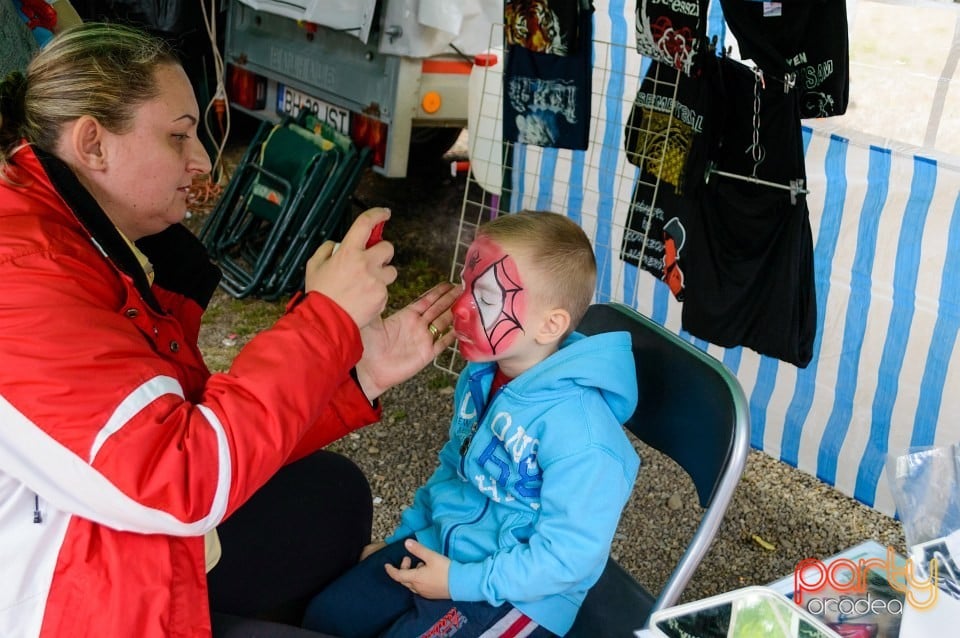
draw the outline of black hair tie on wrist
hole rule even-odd
[[[18,131],[25,122],[26,117],[25,100],[27,89],[27,78],[19,71],[12,71],[0,84],[0,116],[2,120],[0,125],[4,129]]]

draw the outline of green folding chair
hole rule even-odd
[[[313,200],[304,216],[303,220],[290,235],[287,241],[289,249],[278,261],[276,267],[264,283],[261,295],[264,299],[273,300],[302,288],[306,262],[320,244],[329,239],[340,240],[344,231],[345,221],[351,197],[363,171],[370,161],[371,152],[369,148],[357,149],[350,139],[325,124],[307,118],[306,125],[317,131],[319,135],[333,143],[341,157],[341,162],[323,190]]]
[[[230,216],[228,212],[231,208],[231,204],[237,202],[237,193],[245,191],[249,186],[247,182],[255,177],[255,171],[243,170],[248,164],[255,163],[263,142],[274,126],[266,121],[262,121],[248,145],[232,177],[220,197],[217,204],[204,221],[198,234],[199,238],[213,258],[218,258],[217,247],[222,232],[222,228]]]
[[[206,238],[211,253],[217,260],[223,272],[222,287],[237,299],[258,292],[276,265],[282,252],[289,248],[288,240],[303,221],[313,202],[327,186],[343,161],[336,144],[288,120],[273,127],[258,145],[259,152],[238,168],[233,179],[238,185],[229,197],[224,197],[218,205],[218,219],[214,228]]]

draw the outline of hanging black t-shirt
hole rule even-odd
[[[810,362],[817,323],[813,265],[813,244],[805,195],[713,174],[703,190],[693,214],[683,220],[686,240],[679,262],[685,279],[682,327],[691,334],[723,347],[743,346],[804,368]],[[728,105],[725,114],[721,144],[715,158],[717,170],[750,176],[756,167],[756,178],[780,184],[805,178],[802,137],[797,92],[784,92],[782,85],[772,84],[759,88],[760,113],[757,139],[763,150],[760,163],[751,148],[755,132],[753,114],[754,90],[758,88],[753,70],[740,63],[726,58],[721,64]]]
[[[583,150],[588,147],[592,85],[592,10],[581,9],[579,13],[579,47],[564,56],[539,53],[517,45],[506,47],[504,71],[503,134],[505,141],[547,147]]]
[[[799,97],[800,113],[802,118],[817,118],[844,114],[848,103],[849,78],[848,26],[845,0],[788,0],[777,3],[760,2],[753,0],[720,0],[725,20],[738,42],[742,57],[751,60],[768,75],[780,81],[788,73],[794,74]]]
[[[621,259],[637,266],[666,283],[677,300],[683,302],[685,284],[684,275],[679,261],[686,247],[685,219],[689,217],[698,202],[694,199],[678,196],[671,188],[659,187],[641,177],[635,185],[621,248]]]
[[[650,65],[639,90],[625,130],[625,150],[628,161],[641,168],[634,190],[620,257],[666,282],[677,300],[683,300],[683,277],[676,260],[683,249],[683,218],[689,208],[696,205],[696,198],[704,180],[707,159],[716,140],[716,126],[724,101],[719,83],[719,61],[712,55],[703,60],[702,73],[695,78],[686,76],[668,65],[656,62]]]
[[[697,76],[700,63],[700,56],[712,55],[706,48],[707,39],[706,26],[709,0],[638,0],[636,10],[636,46],[639,54],[672,67],[689,76]]]
[[[719,83],[719,60],[713,55],[703,59],[702,73],[697,79],[686,76],[665,64],[655,62],[650,65],[638,91],[624,132],[626,159],[644,171],[649,179],[670,185],[678,194],[691,194],[703,180],[707,158],[716,142],[717,128],[715,124],[723,106],[722,87]]]

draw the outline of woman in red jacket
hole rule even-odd
[[[129,28],[91,23],[64,32],[36,56],[23,76],[16,72],[0,83],[0,580],[0,634],[4,636],[139,638],[224,635],[294,635],[299,630],[238,619],[274,617],[285,609],[295,616],[298,604],[355,561],[370,534],[371,494],[362,473],[347,460],[319,448],[379,417],[378,395],[414,374],[451,342],[449,307],[458,292],[444,283],[384,321],[380,318],[395,271],[389,242],[364,247],[374,227],[390,214],[375,208],[359,216],[335,254],[329,242],[317,250],[306,266],[305,293],[272,328],[261,332],[238,354],[228,373],[210,374],[196,345],[202,312],[220,278],[198,240],[181,225],[192,178],[210,170],[209,158],[197,138],[198,106],[184,71],[164,43]],[[217,531],[223,556],[207,575],[217,553]]]

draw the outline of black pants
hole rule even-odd
[[[351,460],[331,452],[320,451],[283,468],[218,528],[223,553],[220,561],[208,575],[209,595],[213,621],[213,633],[216,638],[256,637],[261,638],[294,638],[319,635],[298,629],[307,602],[326,585],[355,564],[363,547],[370,542],[372,522],[372,500],[369,485],[361,470]]]

